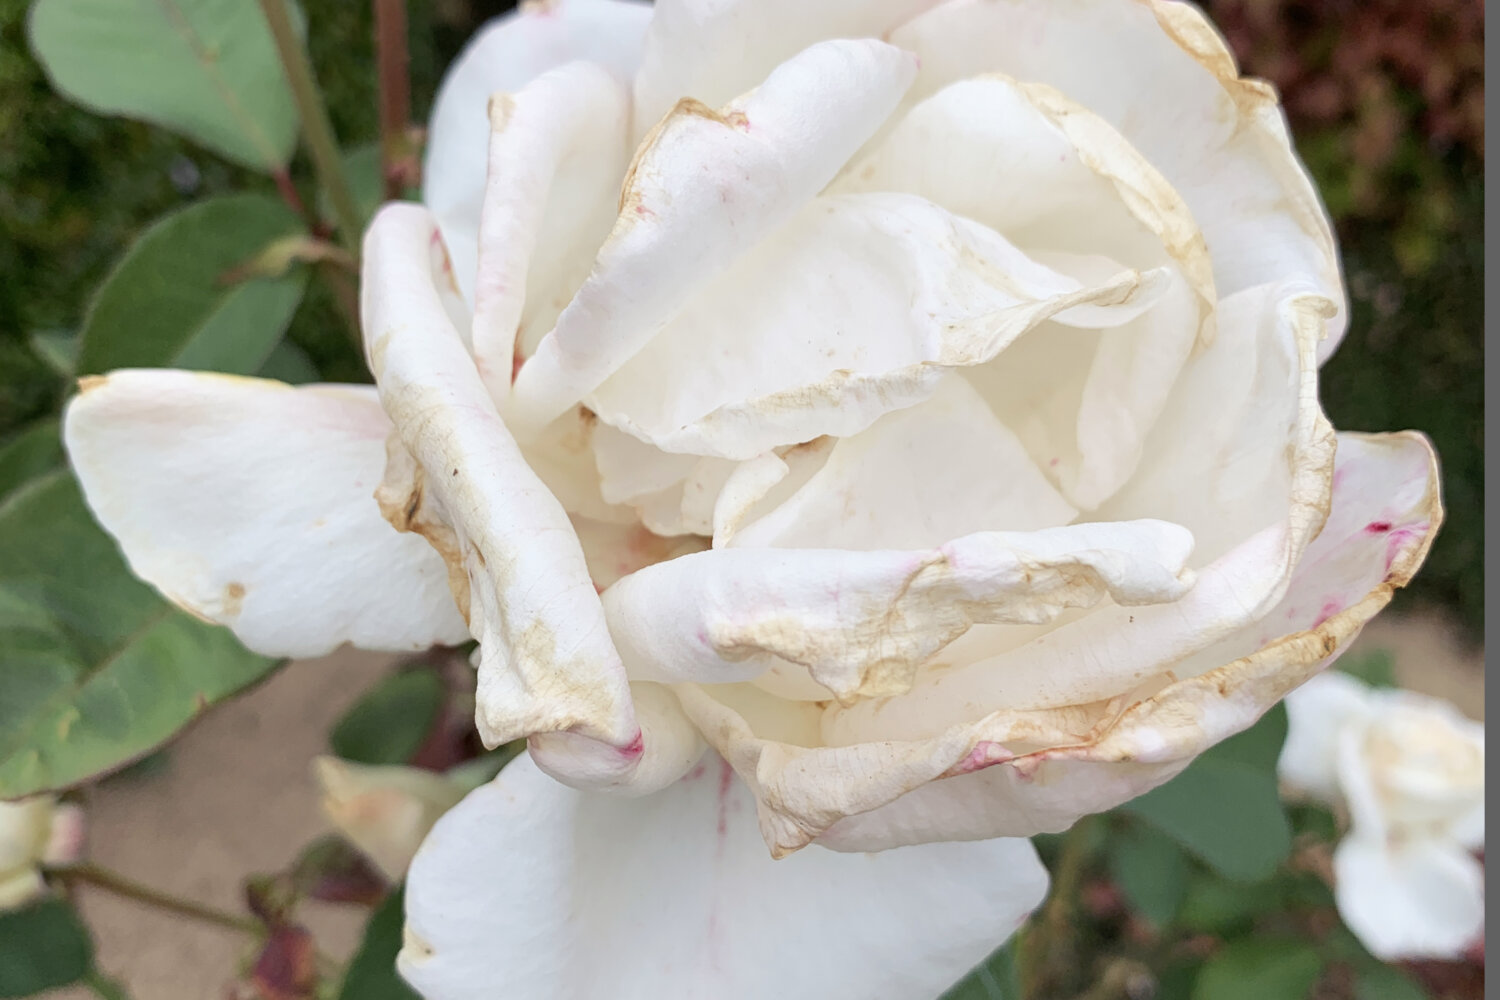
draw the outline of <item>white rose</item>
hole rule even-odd
[[[74,805],[60,805],[51,796],[37,796],[13,801],[0,801],[0,912],[21,907],[46,892],[40,865],[73,861],[80,854],[83,831],[81,811]]]
[[[1024,841],[1155,787],[1322,668],[1418,567],[1441,517],[1434,458],[1419,435],[1336,436],[1317,406],[1317,366],[1343,330],[1343,295],[1331,232],[1267,85],[1238,78],[1230,53],[1192,6],[1119,0],[662,0],[536,3],[484,29],[448,73],[431,122],[423,206],[386,206],[364,240],[363,318],[376,389],[278,385],[181,372],[123,372],[87,382],[67,414],[67,441],[89,502],[143,578],[265,653],[316,655],[343,641],[386,649],[479,639],[477,726],[490,745],[526,736],[530,752],[440,821],[411,868],[404,973],[431,998],[528,996],[642,995],[919,997],[935,995],[999,942],[1044,892],[1044,875]]]
[[[1444,701],[1401,690],[1376,690],[1345,674],[1331,672],[1313,679],[1286,699],[1290,726],[1279,764],[1280,775],[1290,790],[1334,806],[1348,819],[1351,828],[1334,853],[1335,897],[1344,921],[1376,956],[1386,960],[1457,957],[1480,937],[1484,923],[1483,867],[1472,854],[1484,844],[1484,728]]]
[[[403,766],[377,766],[360,764],[322,755],[314,760],[314,774],[320,789],[321,810],[333,826],[392,882],[401,882],[412,858],[437,819],[454,806],[478,784],[428,770]]]

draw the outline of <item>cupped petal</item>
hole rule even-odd
[[[758,87],[717,111],[685,97],[639,147],[625,178],[617,220],[582,287],[518,374],[507,417],[524,439],[588,394],[646,345],[705,284],[784,223],[815,195],[892,111],[917,70],[912,56],[881,42],[867,39],[824,42],[810,47],[777,67]]]
[[[907,695],[848,706],[764,709],[762,691],[683,684],[677,689],[684,708],[714,748],[732,764],[756,793],[763,833],[775,851],[789,852],[815,840],[840,850],[861,851],[953,837],[1016,836],[1063,830],[1081,815],[1109,809],[1171,778],[1207,747],[1247,727],[1287,693],[1329,665],[1422,563],[1441,516],[1435,461],[1424,438],[1407,435],[1341,437],[1332,513],[1271,613],[1204,651],[1163,665],[1108,698],[1034,696],[1029,689],[1047,679],[1031,678],[1015,698],[995,700],[967,689],[933,699],[932,691],[967,667],[931,671]],[[1028,659],[1057,655],[1048,692],[1067,694],[1073,672],[1090,656],[1130,652],[1128,615],[1104,643],[1068,644],[1069,632],[1115,611],[1107,608],[1034,641]],[[1323,617],[1319,599],[1333,593],[1355,595]],[[1166,608],[1181,611],[1204,585],[1205,570],[1187,596]],[[915,711],[906,706],[921,692],[929,699]],[[1133,610],[1137,620],[1154,609]]]
[[[1481,937],[1484,926],[1484,870],[1479,862],[1457,845],[1427,839],[1394,846],[1377,837],[1347,836],[1334,852],[1335,898],[1342,919],[1373,955],[1385,961],[1429,958],[1454,960]]]
[[[923,68],[910,96],[917,100],[956,80],[996,70],[1020,80],[1048,84],[1110,123],[1161,173],[1184,200],[1204,233],[1221,297],[1259,285],[1292,279],[1307,281],[1338,307],[1318,355],[1321,360],[1332,352],[1345,326],[1346,308],[1331,224],[1294,150],[1273,89],[1261,81],[1241,78],[1226,45],[1196,6],[1171,0],[1125,3],[1108,0],[949,0],[891,32],[890,41],[921,56]]]
[[[485,1000],[498,994],[522,1000],[679,997],[897,1000],[938,995],[1011,934],[1046,892],[1046,876],[1029,843],[1017,840],[927,845],[862,857],[812,850],[782,861],[770,861],[755,830],[753,801],[726,765],[710,757],[684,779],[649,799],[626,800],[581,794],[552,782],[524,755],[440,821],[412,865],[406,892],[407,927],[397,967],[427,1000]]]
[[[1139,271],[1121,266],[1080,279],[1032,259],[993,231],[914,195],[865,193],[819,198],[702,290],[641,351],[594,391],[587,404],[606,422],[666,451],[748,460],[776,447],[862,431],[882,414],[927,399],[950,368],[982,365],[1048,319],[1090,326],[1114,326],[1135,319],[1165,290],[1166,270]]]
[[[644,790],[637,780],[657,779],[656,764],[682,740],[672,718],[653,711],[649,720],[661,723],[661,747],[636,717],[624,669],[613,646],[582,547],[563,507],[531,470],[498,414],[459,336],[441,308],[427,246],[439,237],[432,217],[420,206],[392,203],[376,215],[364,246],[363,314],[367,352],[385,408],[397,430],[381,491],[382,510],[398,528],[423,534],[446,561],[454,596],[480,646],[476,721],[487,746],[529,737],[541,763],[561,778],[581,784]]]
[[[1282,782],[1296,794],[1308,796],[1332,807],[1341,807],[1343,803],[1338,770],[1340,734],[1350,727],[1362,728],[1374,714],[1368,685],[1344,673],[1329,671],[1312,678],[1285,698],[1288,720],[1288,731],[1278,762],[1278,774]]]
[[[382,516],[373,495],[381,479],[391,425],[371,387],[326,385],[294,387],[267,380],[174,370],[124,370],[84,380],[65,417],[64,439],[86,499],[105,529],[117,539],[132,570],[178,606],[201,618],[229,626],[247,646],[266,655],[307,657],[326,654],[345,641],[370,650],[412,650],[464,641],[468,633],[449,593],[443,561],[419,538],[397,534]]]
[[[604,594],[606,616],[631,676],[654,681],[736,682],[751,679],[778,665],[797,664],[841,700],[882,697],[907,690],[919,665],[976,623],[1042,623],[1071,607],[1089,607],[1108,595],[1121,604],[1172,602],[1190,587],[1191,576],[1182,572],[1193,541],[1181,528],[1162,522],[1144,522],[1078,525],[1027,532],[986,532],[969,535],[929,550],[860,552],[825,549],[719,548],[648,567],[618,582]]]
[[[476,364],[493,398],[501,405],[509,393],[515,368],[532,350],[586,276],[595,255],[615,220],[618,186],[628,161],[629,96],[622,84],[596,63],[574,62],[543,73],[516,94],[493,94],[488,105],[491,130],[486,186],[480,216],[472,346]]]
[[[929,400],[887,414],[862,433],[837,440],[823,464],[791,497],[738,531],[733,546],[864,550],[933,547],[967,534],[989,530],[1024,532],[1065,525],[1078,513],[1047,481],[1013,433],[997,419],[983,398],[964,378],[952,373],[940,382]]]
[[[884,38],[889,31],[939,0],[823,0],[815,4],[786,0],[663,0],[655,4],[634,89],[637,134],[650,127],[682,97],[691,97],[714,108],[757,84],[776,66],[810,44],[835,38]]]
[[[622,84],[627,84],[637,68],[652,6],[627,0],[545,0],[521,5],[519,10],[495,19],[475,34],[447,71],[437,94],[429,123],[423,177],[423,201],[435,215],[455,264],[455,277],[466,298],[473,302],[481,209],[484,198],[490,122],[486,110],[493,93],[513,93],[550,69],[578,60],[596,63],[610,71]]]
[[[935,734],[950,726],[971,721],[991,706],[1037,709],[1101,702],[1125,694],[1171,670],[1179,674],[1183,661],[1266,617],[1286,591],[1293,572],[1326,517],[1332,491],[1334,435],[1317,405],[1314,349],[1321,327],[1322,299],[1273,289],[1236,303],[1225,300],[1220,336],[1206,353],[1217,355],[1223,342],[1252,337],[1264,338],[1266,355],[1279,363],[1268,364],[1268,386],[1254,404],[1273,410],[1274,435],[1247,455],[1253,474],[1269,476],[1274,487],[1257,494],[1265,503],[1237,545],[1197,571],[1193,589],[1177,603],[1151,608],[1107,607],[1021,644],[929,677],[920,677],[910,693],[886,704],[857,705],[829,715],[829,740],[841,743],[883,738],[912,739]],[[1204,460],[1190,451],[1195,436],[1161,422],[1156,436],[1167,437],[1171,448],[1148,442],[1146,473],[1160,461],[1162,484],[1194,499],[1163,506],[1166,511],[1194,513],[1192,530],[1208,521],[1201,494],[1184,488]],[[1211,387],[1200,383],[1210,369],[1185,371],[1180,392],[1212,398]],[[1109,518],[1145,516],[1146,503],[1116,511],[1112,500]],[[1256,645],[1201,665],[1202,670],[1255,650]],[[1170,412],[1168,419],[1197,420],[1195,413]],[[1186,454],[1179,473],[1168,472],[1177,454]],[[1262,636],[1261,644],[1293,628]]]

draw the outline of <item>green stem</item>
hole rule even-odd
[[[242,917],[204,904],[174,896],[92,863],[84,863],[54,869],[53,873],[68,882],[89,885],[151,907],[247,934],[258,935],[261,931],[260,924],[248,917]]]
[[[338,222],[339,234],[347,250],[357,258],[361,233],[360,218],[344,172],[339,149],[306,51],[293,27],[284,0],[259,0],[270,29],[299,113],[304,141],[312,158],[322,186],[327,192]]]
[[[96,969],[91,969],[84,977],[82,982],[90,988],[96,995],[104,1000],[131,1000],[129,993],[119,982],[106,977]]]

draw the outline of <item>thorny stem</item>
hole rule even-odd
[[[408,181],[411,146],[409,134],[410,104],[409,64],[405,0],[374,0],[375,42],[378,73],[382,176],[385,200],[401,199]]]
[[[62,878],[65,882],[86,884],[151,907],[247,934],[258,935],[262,929],[253,918],[243,917],[209,906],[168,894],[92,863],[83,863],[53,869],[52,873]]]
[[[1019,951],[1022,995],[1029,1000],[1038,1000],[1051,994],[1061,966],[1072,960],[1072,909],[1086,871],[1093,826],[1098,817],[1081,818],[1064,836],[1053,875],[1051,892],[1039,917],[1026,928]]]
[[[309,59],[287,12],[285,0],[260,0],[260,5],[272,33],[285,74],[299,112],[304,141],[312,158],[321,184],[328,194],[338,224],[341,241],[352,256],[358,257],[361,228],[360,218],[344,172],[338,146]]]

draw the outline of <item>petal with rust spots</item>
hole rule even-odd
[[[476,33],[445,74],[429,122],[423,178],[423,199],[436,217],[453,258],[454,277],[468,299],[473,301],[481,209],[484,198],[489,127],[486,108],[493,93],[518,91],[537,76],[566,63],[582,59],[606,67],[623,85],[635,73],[652,9],[648,4],[610,0],[549,0],[545,3],[523,4],[518,11],[496,18]]]
[[[289,386],[273,381],[173,370],[125,370],[88,380],[65,414],[65,441],[85,496],[100,522],[118,541],[133,571],[190,613],[229,626],[246,645],[269,656],[319,656],[346,642],[369,649],[410,650],[463,641],[467,633],[449,595],[442,560],[419,538],[398,534],[384,521],[372,495],[381,477],[390,425],[371,388],[359,386]]]
[[[514,95],[495,94],[489,104],[491,131],[485,192],[480,217],[472,344],[476,363],[493,399],[501,406],[510,391],[515,364],[530,353],[587,275],[595,252],[614,223],[619,180],[628,162],[629,95],[622,84],[597,64],[573,62],[544,73]]]
[[[401,974],[429,1000],[489,1000],[494,994],[496,968],[504,969],[506,996],[521,1000],[579,1000],[606,995],[624,1000],[685,996],[753,1000],[773,996],[796,1000],[901,1000],[938,995],[1008,937],[1046,892],[1046,875],[1029,843],[1017,840],[927,845],[865,857],[815,850],[773,863],[756,833],[752,799],[723,762],[711,757],[685,779],[646,801],[582,795],[550,781],[523,755],[441,820],[413,863],[407,886],[405,945],[397,961]]]
[[[783,660],[798,664],[841,699],[880,697],[906,691],[919,664],[978,622],[1044,623],[1066,608],[1092,605],[1108,594],[1121,603],[1142,604],[1175,600],[1190,587],[1191,576],[1182,572],[1193,541],[1182,528],[1162,522],[1076,525],[1026,533],[987,532],[969,535],[932,550],[859,552],[834,550],[725,548],[691,555],[646,568],[616,583],[604,596],[606,616],[631,676],[650,680],[720,682],[749,680]]]
[[[910,55],[876,40],[827,41],[805,50],[775,69],[759,87],[717,111],[687,99],[655,128],[637,152],[624,181],[619,217],[586,281],[518,375],[507,417],[523,439],[589,394],[647,344],[702,286],[784,223],[833,178],[838,169],[893,110],[917,69]]]
[[[367,349],[383,403],[421,475],[412,477],[414,506],[431,508],[431,518],[451,532],[451,540],[438,541],[452,571],[467,579],[469,630],[480,643],[476,716],[481,735],[490,746],[521,737],[554,737],[546,746],[560,749],[553,769],[560,777],[588,784],[629,785],[643,760],[642,741],[622,664],[613,647],[582,548],[563,508],[533,473],[498,415],[457,333],[440,310],[426,248],[436,232],[431,216],[419,206],[394,204],[383,209],[371,225],[364,244],[363,315]]]
[[[1215,297],[1211,267],[1203,237],[1186,206],[1168,182],[1109,124],[1049,87],[992,74],[952,84],[915,106],[869,154],[849,167],[831,188],[835,191],[905,191],[926,197],[955,213],[990,227],[1039,259],[1084,280],[1092,269],[1104,278],[1125,265],[1139,271],[1164,267],[1172,276],[1167,289],[1150,310],[1128,322],[1095,332],[1044,326],[1028,334],[1000,361],[972,374],[1003,419],[1020,433],[1032,455],[1074,504],[1092,510],[1128,479],[1193,343],[1211,340]]]
[[[1182,482],[1195,482],[1256,502],[1255,508],[1227,506],[1216,513],[1241,525],[1237,543],[1197,571],[1194,588],[1177,603],[1151,608],[1107,607],[1023,643],[919,679],[907,696],[879,707],[866,703],[830,713],[825,730],[830,743],[843,744],[875,739],[917,739],[975,719],[998,706],[1033,709],[1097,702],[1118,696],[1174,669],[1182,677],[1181,662],[1265,618],[1284,594],[1307,546],[1322,526],[1331,502],[1334,435],[1317,404],[1315,351],[1325,299],[1299,294],[1295,286],[1247,293],[1224,300],[1220,335],[1204,355],[1188,366],[1167,415],[1148,442],[1141,474],[1154,476],[1152,489],[1131,494],[1142,502],[1109,513],[1139,517],[1153,505],[1145,501],[1175,489],[1180,499],[1159,506],[1170,513],[1193,513],[1192,525],[1224,538],[1195,494],[1181,489]],[[1214,416],[1216,378],[1227,374],[1219,359],[1241,359],[1247,353],[1259,362],[1237,372],[1254,386],[1249,401],[1237,403],[1234,378],[1224,383],[1232,414],[1267,410],[1251,424],[1249,440]],[[1221,656],[1203,668],[1232,660],[1238,653]],[[1247,340],[1258,347],[1246,353],[1241,347]]]
[[[1009,350],[1016,339],[1054,316],[1064,326],[1111,327],[1130,322],[1154,304],[1170,283],[1168,268],[1140,272],[1120,265],[1078,278],[1034,260],[991,229],[948,212],[918,195],[867,193],[815,198],[792,220],[704,288],[640,351],[597,389],[587,402],[602,420],[664,450],[747,460],[779,446],[862,431],[882,414],[928,398],[948,369],[980,365]]]
[[[1338,305],[1318,358],[1330,356],[1346,325],[1344,295],[1331,225],[1293,148],[1273,90],[1261,81],[1239,78],[1232,55],[1202,13],[1191,4],[1164,0],[1122,4],[1113,0],[950,0],[892,31],[890,40],[922,57],[922,71],[909,97],[918,100],[957,80],[997,70],[1019,80],[1048,84],[1111,124],[1161,173],[1187,204],[1205,236],[1220,296],[1259,285],[1297,278],[1315,282],[1316,291]]]

